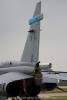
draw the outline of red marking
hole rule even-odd
[[[32,30],[27,31],[30,32],[34,32],[34,30],[30,29]]]

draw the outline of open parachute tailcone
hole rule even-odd
[[[32,18],[29,20],[30,29],[29,29],[27,38],[24,49],[23,54],[21,58],[21,61],[24,62],[34,63],[38,62],[39,58],[39,47],[40,33],[40,22],[43,18],[43,15],[41,13],[41,2],[38,2],[36,6],[35,11]]]

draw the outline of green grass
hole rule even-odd
[[[67,97],[49,97],[51,98],[48,98],[44,99],[46,98],[40,100],[67,100]]]

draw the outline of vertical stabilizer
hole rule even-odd
[[[39,58],[38,60],[39,56],[39,47],[40,33],[40,22],[43,18],[43,15],[41,13],[41,2],[38,2],[36,6],[35,11],[33,16],[29,21],[30,29],[29,29],[27,38],[23,53],[21,60],[23,62],[27,62],[34,63],[38,62]]]

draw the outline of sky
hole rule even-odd
[[[39,56],[39,60],[44,63],[48,63],[51,62],[53,66],[53,69],[56,70],[67,71],[67,0],[41,0],[42,1],[42,12],[44,16],[44,18],[42,22],[41,21],[41,26],[40,43]],[[28,21],[32,16],[37,2],[40,1],[40,0],[0,0],[0,62],[9,61],[13,61],[15,60],[20,61],[21,56],[24,48],[25,43],[28,33],[29,28]]]

